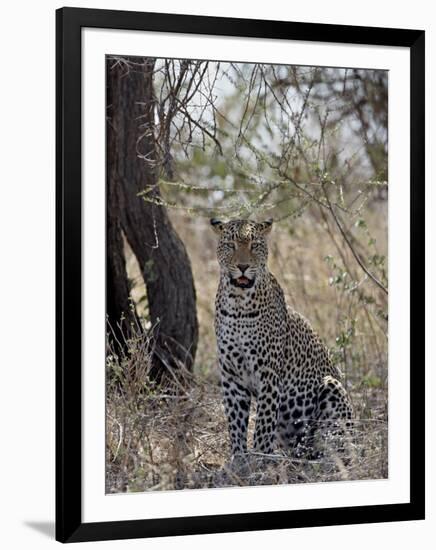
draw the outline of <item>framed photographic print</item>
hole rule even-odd
[[[57,10],[57,539],[66,542],[424,519],[424,31],[65,8]]]

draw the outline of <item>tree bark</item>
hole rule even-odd
[[[127,276],[122,233],[120,221],[117,214],[118,208],[117,191],[114,185],[114,178],[109,178],[110,185],[108,186],[107,203],[107,250],[106,248],[107,259],[106,263],[107,267],[106,306],[109,325],[109,337],[115,351],[120,352],[125,346],[125,339],[129,334],[130,328],[130,324],[133,320],[133,313],[131,309],[131,304],[129,300],[129,285]]]
[[[137,195],[146,189],[148,197],[155,201],[161,199],[158,184],[158,163],[154,121],[155,111],[155,100],[153,86],[154,59],[124,58],[121,63],[108,58],[107,73],[108,123],[108,189],[111,194],[116,187],[116,192],[109,198],[108,205],[114,197],[117,218],[141,269],[146,287],[151,319],[154,329],[153,375],[159,379],[165,369],[179,367],[183,363],[190,371],[194,361],[198,337],[195,290],[190,262],[184,246],[172,226],[165,208],[153,202],[147,202]],[[120,291],[120,304],[123,308],[124,291]],[[120,252],[115,249],[108,253],[116,255]],[[119,283],[124,286],[122,275]],[[108,279],[111,274],[108,268]]]

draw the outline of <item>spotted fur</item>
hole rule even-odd
[[[333,420],[348,421],[352,418],[352,406],[340,379],[340,372],[332,365],[327,349],[307,321],[298,313],[287,308],[282,289],[267,267],[268,248],[266,238],[272,227],[272,220],[260,223],[244,220],[236,220],[225,223],[212,219],[211,223],[218,236],[217,255],[220,267],[220,279],[216,299],[215,325],[222,382],[224,405],[228,419],[232,455],[247,452],[247,429],[251,399],[256,399],[256,417],[254,439],[254,451],[270,454],[277,445],[298,448],[311,448],[316,426]]]

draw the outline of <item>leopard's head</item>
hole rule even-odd
[[[217,256],[222,273],[229,277],[231,284],[240,288],[250,288],[254,285],[258,272],[266,266],[268,251],[266,236],[271,230],[273,221],[256,222],[249,220],[233,220],[226,223],[211,218],[210,223],[219,237],[217,248]]]

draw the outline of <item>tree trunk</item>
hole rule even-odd
[[[109,58],[107,69],[108,103],[108,166],[109,192],[116,186],[115,200],[121,227],[140,266],[146,286],[151,320],[154,327],[154,340],[155,350],[153,358],[154,374],[159,378],[166,367],[178,368],[182,362],[190,370],[195,356],[198,337],[195,291],[190,263],[184,246],[174,230],[164,207],[144,200],[138,194],[146,189],[148,199],[159,200],[157,159],[154,122],[155,104],[153,89],[153,78],[154,60],[138,58],[124,58],[121,63]]]
[[[109,322],[109,335],[114,351],[119,352],[125,347],[125,338],[129,335],[130,324],[133,319],[133,314],[129,300],[129,285],[127,277],[122,234],[118,211],[117,190],[112,184],[115,182],[114,178],[109,178],[109,182],[107,198],[107,247],[106,251],[107,259],[106,263],[107,267],[107,277],[106,300],[107,317]]]

